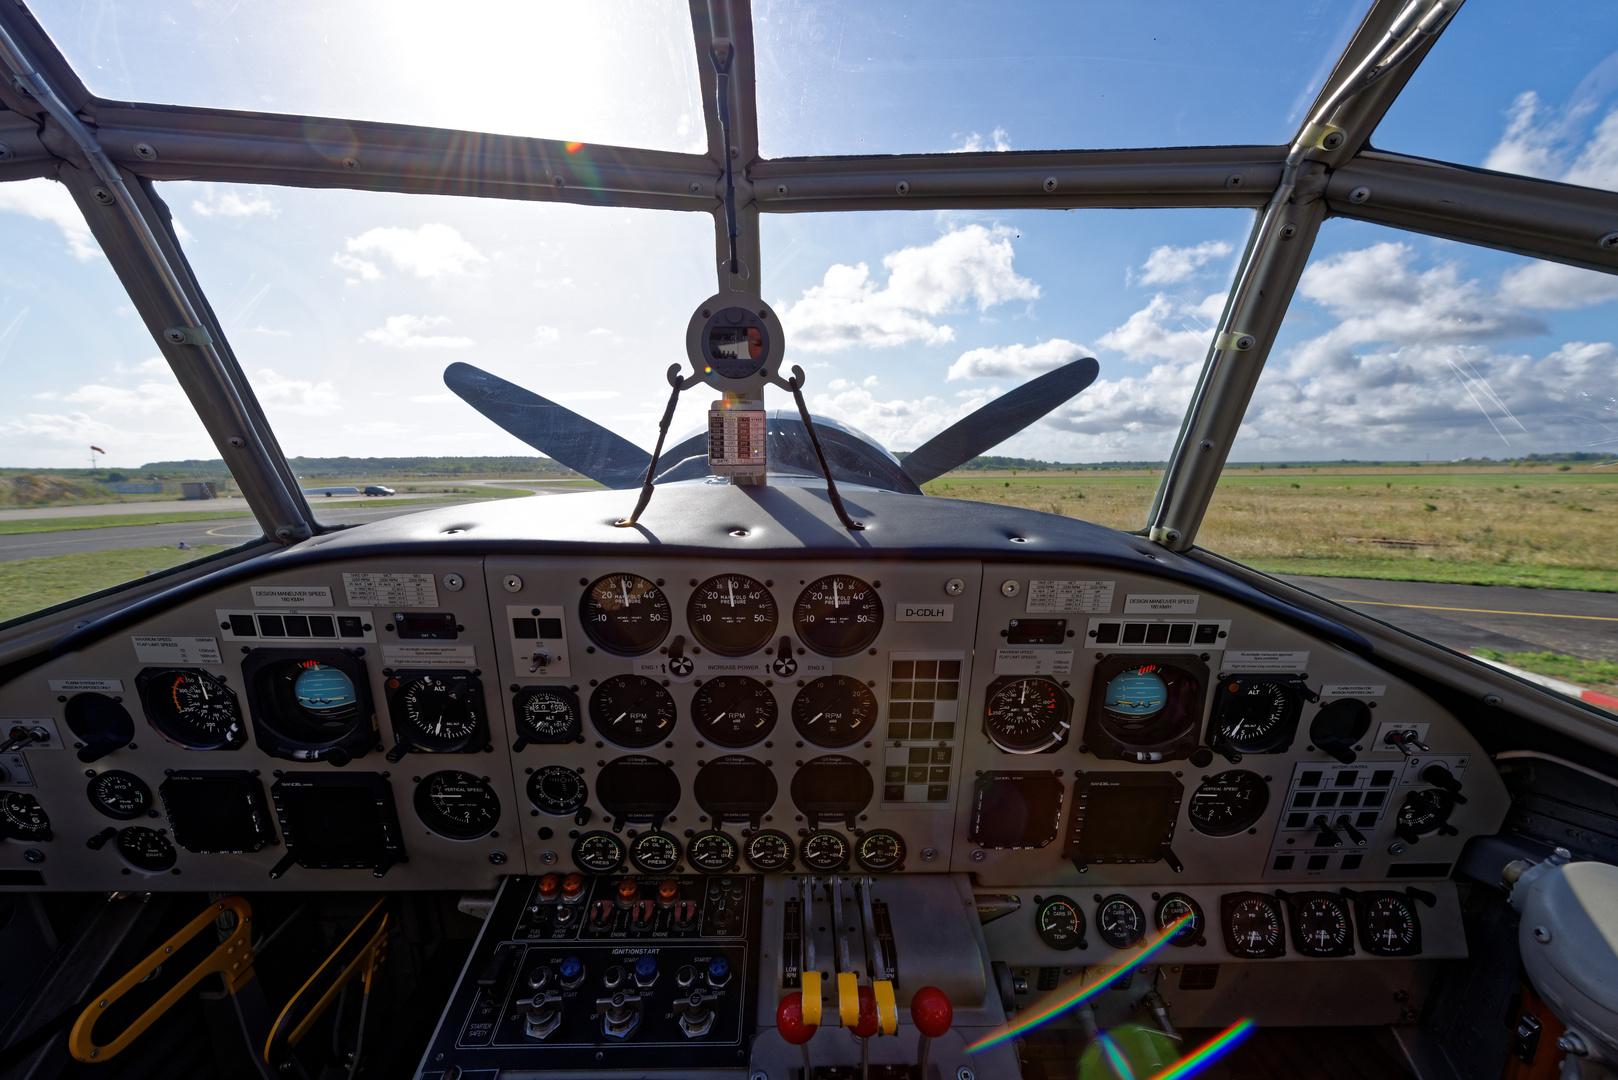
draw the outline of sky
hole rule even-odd
[[[289,456],[530,453],[445,390],[442,368],[463,360],[525,385],[649,447],[691,311],[717,286],[709,215],[437,197],[174,182],[160,184],[185,250]],[[806,367],[811,408],[862,429],[893,450],[911,449],[1000,393],[1081,355],[1099,358],[1098,383],[996,451],[1068,462],[1166,458],[1255,215],[1239,210],[1035,211],[764,215],[759,282],[788,329],[787,361]],[[917,13],[884,5],[755,1],[760,139],[766,156],[1283,142],[1295,128],[1366,5],[1340,2],[948,5]],[[694,53],[684,3],[460,5],[452,25],[427,3],[231,5],[204,0],[40,0],[30,5],[92,90],[106,97],[430,124],[687,151],[703,143]],[[1562,450],[1618,451],[1618,278],[1336,219],[1325,225],[1233,451],[1233,460],[1493,457]],[[39,179],[0,186],[0,467],[87,465],[92,442],[115,467],[216,453],[61,185]],[[1618,10],[1597,0],[1470,0],[1372,138],[1378,147],[1609,189],[1618,187]],[[674,427],[697,427],[708,399],[688,394]]]

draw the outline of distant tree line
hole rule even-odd
[[[441,477],[488,476],[572,478],[581,475],[551,459],[540,456],[506,456],[502,457],[294,457],[287,459],[294,474],[304,479],[319,477]],[[148,475],[229,476],[222,459],[155,462],[143,465],[139,471]]]

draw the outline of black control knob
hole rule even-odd
[[[1457,804],[1464,804],[1468,801],[1460,793],[1462,784],[1443,764],[1433,764],[1424,768],[1420,774],[1423,781],[1447,792]]]
[[[1365,847],[1368,843],[1367,838],[1354,827],[1348,815],[1344,814],[1339,816],[1336,825],[1359,847]]]
[[[1342,839],[1335,831],[1326,816],[1322,814],[1316,816],[1313,825],[1319,830],[1314,846],[1323,847],[1340,848],[1343,843]]]
[[[1317,748],[1329,754],[1345,765],[1356,761],[1355,747],[1370,728],[1371,714],[1368,705],[1359,698],[1339,698],[1322,707],[1312,720],[1309,733],[1311,743]]]

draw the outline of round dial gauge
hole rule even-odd
[[[791,838],[779,830],[765,829],[756,832],[748,838],[744,850],[745,860],[754,870],[764,873],[773,873],[783,871],[792,864],[796,848]]]
[[[1065,951],[1085,946],[1086,917],[1077,902],[1064,895],[1053,895],[1045,898],[1036,910],[1036,931],[1043,942],[1053,948]]]
[[[688,860],[694,868],[703,873],[725,873],[735,866],[739,853],[737,842],[727,833],[715,829],[695,835],[690,841],[687,853]]]
[[[826,872],[839,870],[847,865],[850,854],[848,841],[841,834],[828,830],[821,830],[812,833],[803,840],[801,852],[802,861],[811,870]]]
[[[1419,954],[1421,950],[1420,922],[1414,904],[1408,897],[1395,893],[1361,894],[1357,912],[1361,943],[1367,952],[1380,956],[1403,956]]]
[[[573,861],[583,872],[603,874],[616,872],[622,865],[626,856],[626,850],[621,840],[612,833],[603,831],[591,831],[583,834],[576,840],[572,850]]]
[[[717,746],[729,748],[744,748],[760,742],[770,734],[778,718],[778,706],[772,691],[761,682],[748,676],[718,676],[704,683],[693,697],[691,708],[693,725],[701,737]]]
[[[620,746],[635,748],[650,747],[663,740],[673,729],[677,713],[674,699],[657,681],[642,675],[626,674],[611,677],[601,682],[590,698],[589,706],[592,723],[601,737]]]
[[[1226,947],[1234,956],[1246,958],[1274,958],[1285,954],[1284,929],[1280,901],[1271,895],[1258,893],[1230,894],[1223,898],[1224,933]]]
[[[1096,917],[1096,929],[1101,939],[1116,950],[1131,947],[1144,936],[1146,927],[1145,913],[1137,902],[1124,894],[1114,894],[1104,898],[1098,903]]]
[[[1232,770],[1205,777],[1190,799],[1187,819],[1197,831],[1210,837],[1227,837],[1243,832],[1255,824],[1262,816],[1268,806],[1269,788],[1262,775],[1246,770]]]
[[[1288,682],[1234,677],[1222,683],[1216,701],[1215,748],[1227,747],[1244,753],[1259,753],[1271,751],[1290,741],[1302,706],[1302,696],[1297,686]]]
[[[1046,750],[1064,741],[1071,726],[1072,698],[1056,681],[1041,677],[998,679],[989,687],[984,729],[992,742],[1003,751],[1016,754],[1031,754]]]
[[[423,674],[401,684],[401,679],[389,678],[388,689],[396,692],[392,698],[395,722],[413,743],[426,749],[443,751],[461,748],[485,730],[481,709],[482,691],[480,681],[468,673]]]
[[[191,749],[213,749],[236,744],[243,740],[244,732],[239,704],[236,694],[211,674],[196,670],[169,670],[156,673],[142,681],[142,699],[154,727],[167,739]]]
[[[43,842],[53,839],[49,818],[34,795],[13,791],[0,792],[0,836],[28,842]]]
[[[793,608],[793,626],[805,645],[822,655],[834,657],[851,656],[869,647],[881,630],[883,619],[882,602],[874,587],[859,578],[835,573],[809,583],[800,594]]]
[[[1196,901],[1186,894],[1179,892],[1163,894],[1158,900],[1154,913],[1155,927],[1161,932],[1184,916],[1190,916],[1190,920],[1171,937],[1171,944],[1180,947],[1194,946],[1202,939],[1205,923],[1202,910]]]
[[[141,826],[131,826],[120,830],[116,840],[118,854],[135,869],[147,873],[161,873],[172,869],[177,861],[177,852],[165,832]]]
[[[727,573],[710,578],[697,586],[688,603],[687,623],[694,637],[710,651],[723,656],[743,656],[759,650],[770,642],[778,623],[778,612],[775,600],[766,585],[742,574]]]
[[[1353,952],[1352,943],[1353,931],[1348,909],[1348,901],[1338,895],[1316,893],[1295,895],[1291,899],[1294,944],[1302,955],[1324,958],[1349,955]]]
[[[1104,708],[1125,726],[1135,723],[1143,723],[1161,711],[1168,701],[1168,688],[1155,664],[1143,664],[1120,672],[1108,682],[1102,704]]]
[[[812,744],[827,748],[847,747],[867,738],[875,727],[879,714],[876,697],[863,681],[845,675],[817,677],[797,693],[791,708],[794,726],[801,737]]]
[[[419,817],[434,832],[453,839],[471,840],[488,834],[498,822],[501,811],[498,795],[485,779],[457,770],[446,770],[429,775],[417,785],[414,796],[414,806]]]
[[[334,667],[315,661],[309,661],[300,665],[293,682],[293,696],[299,706],[325,721],[339,721],[353,716],[358,706],[358,694],[348,675]]]
[[[578,698],[569,690],[558,687],[529,687],[519,690],[513,697],[513,708],[519,729],[529,742],[548,744],[570,743],[580,738],[582,732],[582,719]]]
[[[639,835],[629,844],[629,857],[636,868],[646,873],[658,874],[672,871],[681,858],[681,845],[674,836],[662,831],[649,831]]]
[[[902,866],[907,852],[905,841],[896,833],[885,828],[868,831],[858,842],[855,851],[855,857],[860,866],[871,873],[884,873],[892,871]]]
[[[620,573],[604,576],[591,583],[580,601],[580,619],[586,633],[595,644],[609,653],[622,656],[642,655],[656,648],[666,637],[672,620],[670,604],[661,589],[651,581],[634,574]]]
[[[559,765],[547,765],[534,770],[526,784],[526,793],[534,807],[543,813],[555,816],[564,816],[576,813],[586,802],[588,791],[584,778],[572,769]]]
[[[1436,788],[1412,790],[1405,798],[1397,812],[1396,828],[1400,835],[1406,839],[1431,833],[1437,830],[1447,821],[1455,806],[1454,798],[1450,793]]]
[[[137,775],[121,770],[108,770],[90,778],[87,787],[87,793],[92,806],[103,815],[118,820],[131,820],[145,815],[153,806],[152,791]]]

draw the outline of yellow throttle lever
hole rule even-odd
[[[890,980],[880,979],[873,982],[873,989],[876,1002],[879,1027],[879,1034],[888,1036],[897,1035],[898,1019],[895,995],[893,984]]]
[[[246,899],[232,895],[214,903],[112,985],[80,1014],[69,1034],[68,1047],[73,1058],[81,1062],[103,1062],[121,1052],[206,976],[217,972],[223,977],[227,990],[234,995],[254,977],[251,944],[251,906]],[[175,953],[208,928],[227,910],[236,914],[236,925],[230,936],[109,1043],[97,1044],[92,1033],[97,1021],[107,1009],[173,957]]]
[[[804,971],[801,976],[802,982],[802,1020],[804,1025],[811,1028],[818,1028],[822,1023],[822,1000],[821,973],[817,971]]]
[[[376,973],[385,959],[388,924],[384,898],[379,899],[286,1005],[271,1027],[264,1045],[264,1061],[277,1068],[300,1042],[346,984],[357,976],[361,977],[365,995],[371,992]]]
[[[836,976],[838,992],[839,1015],[843,1027],[852,1029],[858,1026],[860,1011],[857,975],[850,972],[839,972]]]

